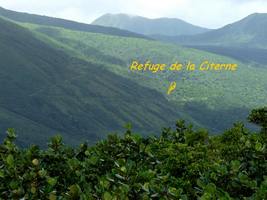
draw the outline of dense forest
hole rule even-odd
[[[70,147],[64,144],[60,136],[56,136],[49,141],[47,149],[41,149],[37,146],[33,145],[26,149],[22,149],[15,145],[16,134],[14,130],[8,129],[7,136],[0,147],[0,199],[102,199],[106,200],[121,199],[236,199],[267,199],[267,151],[266,147],[267,137],[267,108],[260,108],[252,111],[248,117],[249,121],[261,127],[259,132],[252,132],[244,127],[242,123],[236,123],[232,128],[217,136],[212,136],[205,130],[196,130],[190,125],[181,120],[176,122],[176,129],[164,128],[160,136],[142,137],[131,132],[131,125],[127,125],[124,136],[110,135],[104,140],[99,142],[93,146],[82,144],[78,147]]]

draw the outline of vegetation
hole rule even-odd
[[[59,132],[65,137],[68,144],[77,144],[78,141],[89,140],[92,144],[104,137],[107,133],[119,130],[125,123],[133,121],[136,131],[142,132],[153,131],[160,130],[161,127],[180,117],[180,112],[158,92],[139,85],[134,82],[107,70],[107,67],[94,61],[83,60],[73,55],[68,54],[63,50],[52,46],[46,42],[40,40],[30,31],[16,24],[0,18],[0,24],[1,28],[0,33],[0,86],[0,94],[1,92],[0,101],[0,131],[4,132],[9,127],[13,127],[21,133],[18,139],[19,144],[25,146],[32,142],[41,145],[45,145],[46,141],[51,137],[51,133]],[[3,139],[4,135],[0,134],[0,139]]]
[[[266,67],[260,69],[249,63],[241,63],[235,60],[222,56],[196,50],[149,40],[132,38],[124,38],[113,36],[75,31],[65,29],[32,25],[25,25],[30,29],[40,32],[61,43],[73,49],[85,58],[90,58],[96,60],[98,56],[94,54],[94,49],[107,57],[100,61],[113,64],[117,67],[106,65],[108,69],[118,74],[135,81],[141,84],[157,90],[163,94],[165,94],[170,81],[177,81],[178,88],[174,91],[173,95],[165,97],[180,104],[187,102],[205,102],[208,106],[213,107],[219,106],[223,107],[228,106],[239,107],[248,106],[249,108],[257,106],[262,102],[261,96],[266,94],[262,91],[265,90],[265,77],[267,73]],[[143,62],[149,60],[155,63],[162,63],[171,64],[178,61],[183,64],[190,61],[198,65],[205,60],[218,63],[238,63],[239,67],[236,73],[228,72],[219,73],[213,72],[202,72],[198,71],[192,72],[174,72],[160,73],[153,75],[150,73],[140,73],[134,74],[129,72],[129,67],[133,60],[137,60]],[[256,89],[253,94],[246,91],[252,86]],[[223,98],[225,104],[218,104],[218,98]],[[109,61],[107,56],[115,58],[114,62]],[[204,87],[197,87],[202,83]]]
[[[213,133],[218,133],[231,126],[235,120],[244,120],[251,109],[255,107],[266,105],[267,96],[266,91],[267,80],[266,78],[267,70],[264,66],[259,67],[253,63],[242,63],[229,58],[201,51],[132,36],[126,37],[109,33],[108,28],[105,33],[78,28],[76,23],[52,18],[9,11],[4,9],[0,9],[0,15],[16,21],[17,25],[9,20],[0,19],[0,56],[1,62],[0,83],[5,86],[0,88],[0,92],[4,95],[0,96],[0,131],[4,131],[9,127],[15,127],[20,134],[18,140],[21,145],[27,145],[30,141],[42,145],[55,132],[60,132],[69,144],[77,144],[77,141],[88,140],[93,143],[104,137],[107,133],[119,130],[122,125],[130,121],[134,123],[135,130],[141,133],[156,132],[162,127],[172,123],[178,118],[183,118],[197,126],[207,128]],[[136,73],[130,72],[128,67],[135,58],[141,62],[147,61],[170,64],[177,61],[184,63],[190,60],[197,64],[204,60],[223,63],[239,63],[237,72],[172,72],[154,74],[148,73]],[[170,95],[166,94],[171,81],[177,81],[177,89]],[[39,137],[31,137],[37,133]],[[1,140],[4,135],[0,135]]]
[[[244,63],[252,64],[252,65],[260,67],[266,67],[267,63],[267,57],[266,59],[267,51],[266,49],[252,48],[246,47],[248,48],[236,47],[232,47],[212,46],[204,46],[198,45],[196,46],[188,46],[188,47],[202,50],[218,54],[219,55],[224,55],[238,60]]]
[[[267,199],[267,165],[266,132],[254,133],[247,130],[244,125],[239,123],[219,136],[208,136],[208,132],[204,130],[193,130],[191,125],[186,125],[184,121],[177,121],[175,130],[168,128],[163,129],[161,136],[146,138],[133,134],[129,125],[124,136],[109,135],[107,139],[99,142],[94,146],[90,147],[85,143],[76,148],[72,148],[64,145],[60,136],[53,137],[44,151],[34,145],[26,149],[20,149],[14,144],[15,136],[15,131],[9,128],[7,137],[0,147],[0,199],[9,199],[102,199],[106,200],[119,199],[197,199],[205,200],[216,199]],[[250,115],[249,120],[261,125],[265,131],[267,124],[266,108],[255,110]]]
[[[231,127],[232,123],[237,120],[241,120],[245,121],[247,115],[252,108],[265,105],[267,97],[265,90],[267,82],[266,76],[267,70],[265,66],[260,67],[256,64],[250,62],[244,63],[226,57],[192,49],[185,48],[178,46],[155,41],[151,41],[143,39],[129,38],[124,38],[108,35],[89,33],[58,28],[28,24],[24,24],[28,29],[41,33],[54,41],[58,42],[56,46],[62,46],[66,49],[69,48],[79,54],[82,59],[89,59],[95,62],[100,62],[105,63],[106,69],[135,82],[140,85],[151,88],[159,92],[176,105],[178,105],[178,109],[184,118],[190,120],[201,127],[203,126],[215,132],[219,132]],[[133,60],[137,60],[143,62],[149,60],[154,63],[163,63],[170,64],[176,62],[185,63],[189,61],[198,64],[205,60],[218,63],[238,63],[238,70],[235,72],[202,72],[198,71],[190,72],[169,72],[153,74],[149,73],[133,73],[129,71],[129,67]],[[170,95],[166,95],[167,89],[171,81],[177,81],[177,89]]]

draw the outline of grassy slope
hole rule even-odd
[[[0,18],[0,69],[0,84],[5,87],[0,87],[0,106],[1,112],[0,119],[1,123],[0,130],[2,134],[9,125],[20,130],[19,141],[22,145],[32,142],[42,144],[50,135],[59,132],[67,137],[68,143],[75,144],[82,140],[89,140],[93,142],[103,137],[106,133],[120,129],[127,122],[132,122],[137,131],[144,132],[156,130],[180,117],[179,111],[172,105],[159,93],[148,88],[142,87],[131,81],[106,70],[104,65],[79,59],[51,46],[38,39],[29,31],[17,25],[4,20]],[[9,124],[5,124],[8,120]]]
[[[117,37],[113,36],[75,31],[60,28],[37,26],[28,24],[27,27],[42,33],[50,37],[80,53],[80,56],[86,59],[99,59],[98,53],[102,55],[101,62],[112,63],[114,65],[107,65],[108,69],[134,81],[141,85],[156,89],[165,96],[169,81],[178,81],[178,86],[173,95],[165,97],[181,106],[187,114],[188,113],[200,123],[214,130],[222,129],[231,125],[231,123],[239,118],[244,118],[247,114],[248,110],[254,107],[266,104],[266,78],[267,70],[262,68],[256,68],[250,64],[246,65],[229,58],[196,50],[179,47],[154,41],[150,41],[142,39]],[[198,64],[203,60],[207,59],[214,62],[239,63],[239,68],[237,72],[190,72],[160,73],[156,75],[149,73],[133,73],[129,71],[128,67],[133,59],[144,61],[148,59],[154,62],[167,63],[171,63],[177,61],[183,62],[191,60]],[[223,117],[230,120],[221,121]]]

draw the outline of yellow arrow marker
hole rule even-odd
[[[170,86],[169,86],[167,94],[169,95],[175,90],[177,85],[176,82],[171,82]]]

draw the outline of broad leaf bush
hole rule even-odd
[[[266,114],[266,108],[253,110],[248,120],[262,126],[262,130],[258,133],[254,133],[245,128],[243,124],[237,122],[232,128],[217,136],[210,136],[206,130],[195,130],[183,121],[178,121],[174,130],[170,128],[164,128],[160,137],[153,136],[146,138],[132,133],[130,126],[123,136],[109,135],[107,139],[99,142],[93,146],[89,146],[85,143],[75,148],[64,145],[61,136],[55,136],[49,143],[47,149],[43,150],[34,145],[26,149],[21,149],[15,145],[16,134],[12,128],[7,131],[7,137],[0,146],[0,199],[47,199],[51,200],[62,199],[81,199],[85,200],[96,199],[110,200],[131,199],[135,200],[142,199],[180,199],[185,200],[189,199],[212,200],[221,199],[225,200],[232,199],[267,199],[267,174],[266,125],[267,121]]]

